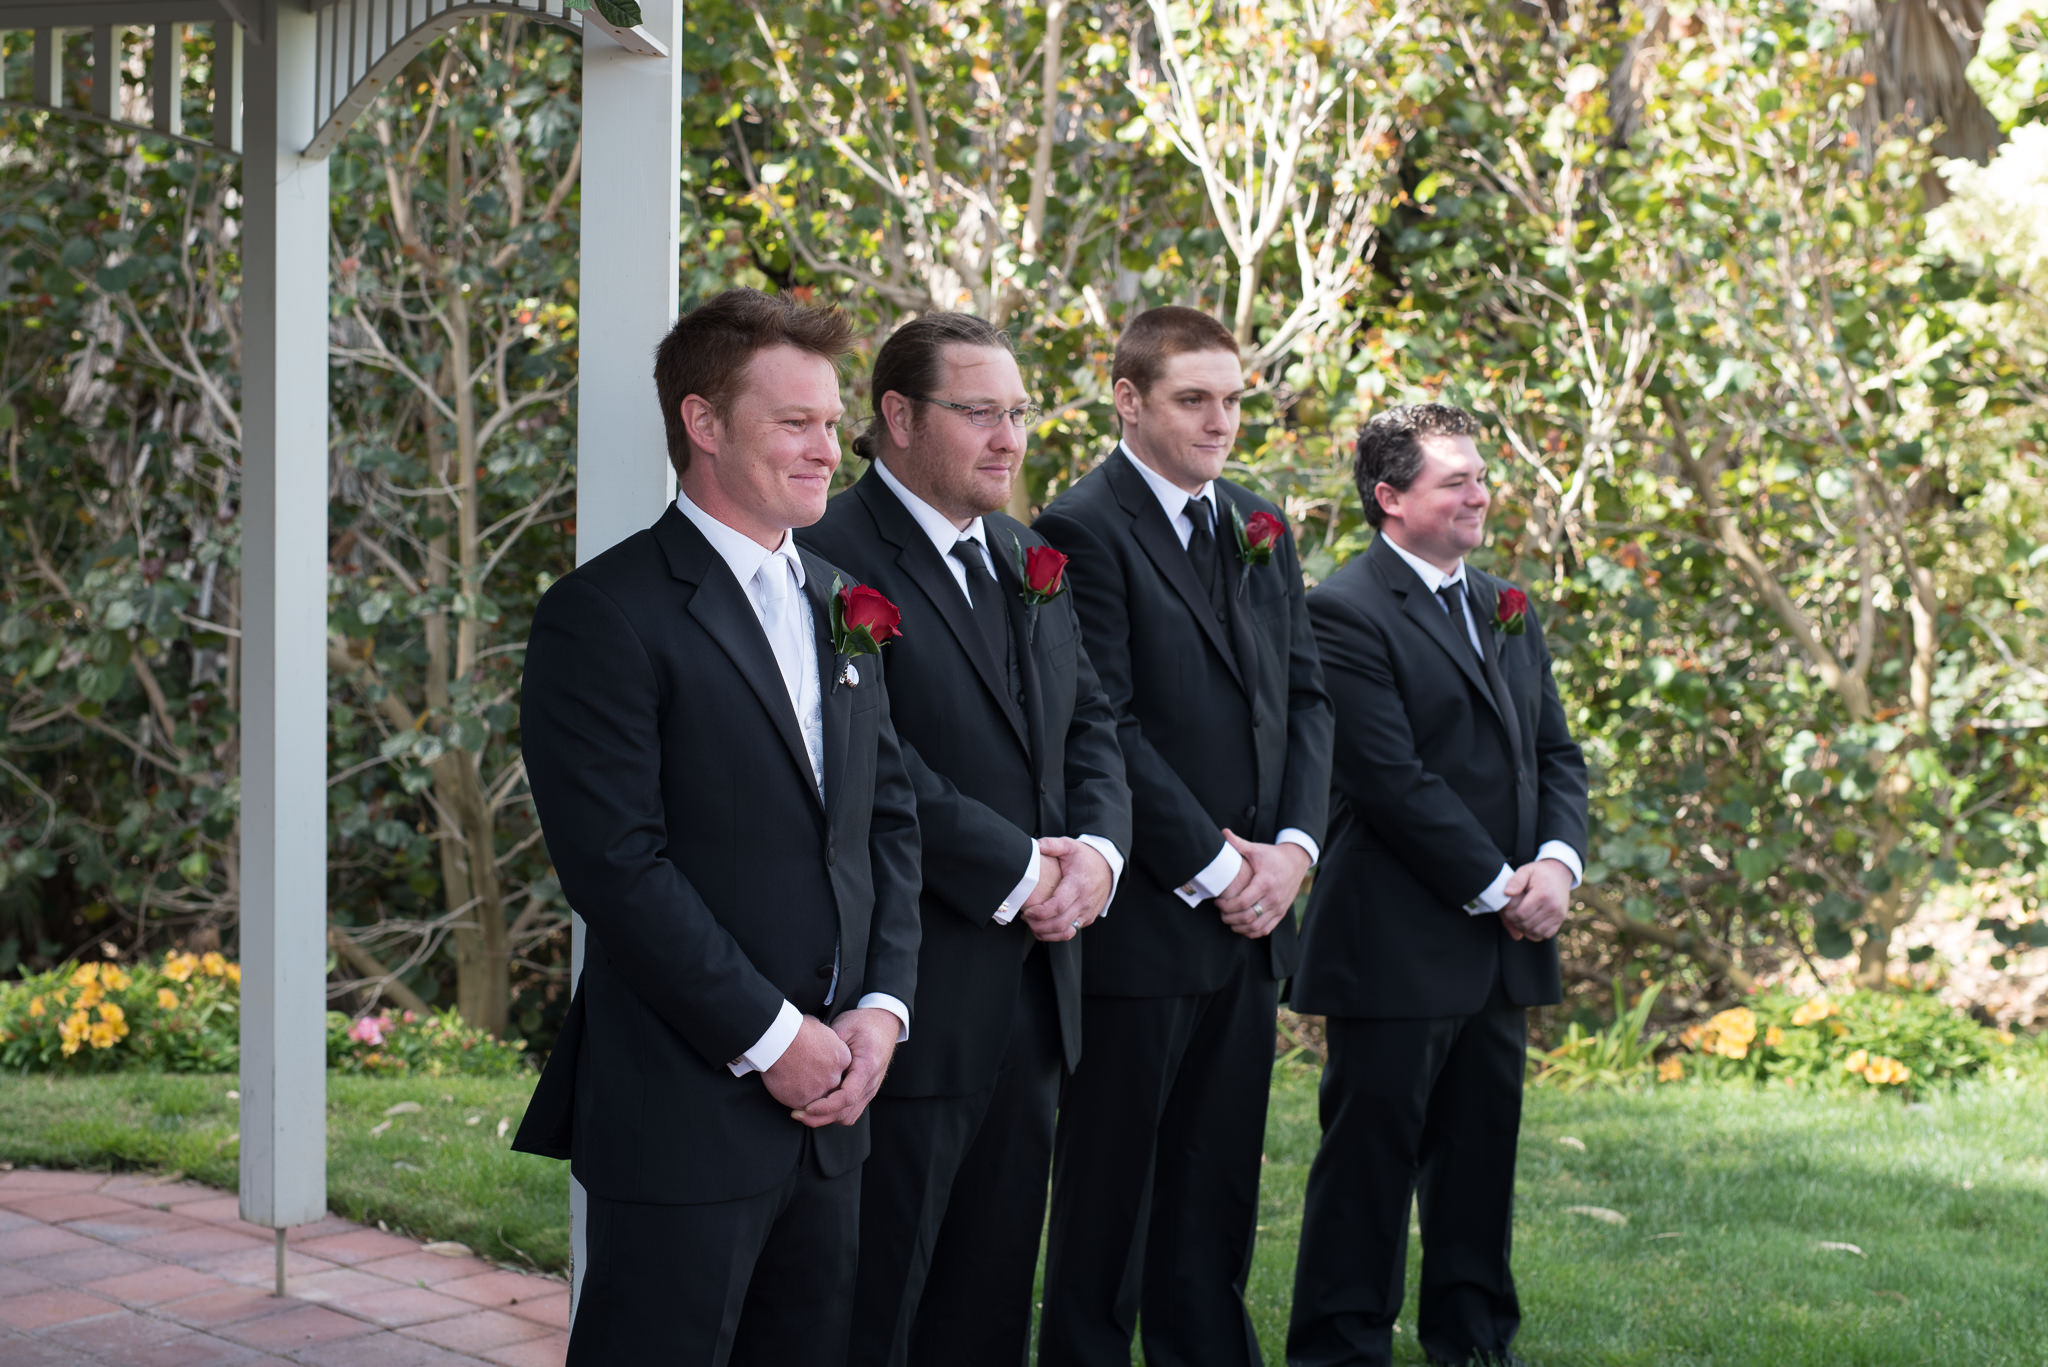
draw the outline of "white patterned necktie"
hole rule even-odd
[[[803,736],[815,781],[822,787],[822,750],[821,717],[812,668],[810,634],[793,563],[777,553],[764,561],[754,577],[756,602],[760,605],[763,625],[791,701],[799,731]]]

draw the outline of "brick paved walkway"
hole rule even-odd
[[[274,1233],[239,1221],[235,1196],[187,1182],[166,1182],[143,1175],[25,1170],[0,1172],[0,1363],[7,1367],[227,1367],[290,1363],[313,1367],[398,1367],[490,1363],[505,1367],[561,1367],[566,1353],[569,1294],[565,1281],[501,1270],[475,1257],[427,1252],[419,1242],[334,1218],[291,1230],[287,1242],[288,1297],[276,1297]]]

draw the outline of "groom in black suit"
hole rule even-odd
[[[834,648],[830,595],[841,571],[795,546],[790,530],[819,518],[839,455],[837,359],[849,349],[846,319],[746,290],[726,291],[681,319],[658,349],[655,378],[682,492],[658,522],[560,579],[534,615],[522,691],[523,752],[546,842],[568,901],[589,925],[583,970],[567,1019],[514,1143],[518,1150],[566,1159],[589,1195],[587,1267],[567,1357],[576,1367],[838,1364],[852,1312],[861,1163],[869,1148],[865,1111],[908,1024],[917,979],[919,846],[911,785],[892,725],[884,661],[864,654],[851,674]]]
[[[1521,591],[1463,559],[1483,543],[1490,496],[1471,414],[1433,404],[1387,410],[1359,434],[1353,472],[1376,541],[1307,596],[1336,714],[1333,811],[1324,865],[1310,899],[1293,1005],[1327,1017],[1329,1055],[1319,1092],[1323,1139],[1308,1182],[1287,1354],[1290,1367],[1374,1367],[1391,1362],[1391,1337],[1404,1292],[1410,1201],[1419,1195],[1422,1248],[1419,1341],[1433,1363],[1508,1364],[1521,1315],[1509,1263],[1512,1193],[1525,1061],[1525,1008],[1561,999],[1556,936],[1581,873],[1587,826],[1586,770],[1560,704],[1540,626]]]
[[[903,640],[890,648],[890,697],[917,797],[924,856],[917,1037],[903,1047],[873,1108],[874,1152],[863,1173],[860,1264],[850,1360],[859,1365],[982,1367],[1022,1363],[1029,1339],[1033,1286],[1059,1081],[1081,1056],[1080,944],[1110,897],[1131,841],[1129,797],[1112,714],[1083,645],[1073,603],[1041,538],[1004,513],[1034,415],[1006,337],[977,317],[939,312],[905,323],[878,352],[870,390],[876,418],[854,445],[873,464],[803,537],[805,546],[859,574],[901,606]]]
[[[1278,985],[1295,967],[1294,899],[1324,835],[1332,717],[1308,620],[1296,547],[1276,507],[1220,475],[1238,430],[1243,377],[1233,334],[1206,313],[1171,306],[1140,314],[1118,340],[1112,370],[1122,440],[1101,465],[1048,506],[1035,527],[1067,554],[1088,647],[1115,710],[1133,796],[1135,856],[1108,917],[1085,937],[1084,1058],[1061,1102],[1039,1360],[1041,1367],[1127,1367],[1139,1321],[1148,1364],[1257,1364],[1262,1359],[1243,1297],[1253,1249]]]

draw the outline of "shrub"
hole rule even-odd
[[[1678,1038],[1685,1053],[1668,1056],[1658,1068],[1660,1081],[1675,1081],[1686,1076],[1910,1093],[1917,1087],[1986,1073],[2003,1060],[2014,1037],[1986,1027],[1942,1004],[1933,994],[1856,992],[1838,997],[1825,994],[1804,1000],[1784,993],[1759,994],[1750,1004],[1731,1008],[1686,1029]]]
[[[1568,1025],[1564,1039],[1548,1052],[1531,1047],[1527,1054],[1537,1070],[1530,1080],[1535,1084],[1575,1091],[1591,1086],[1620,1086],[1647,1078],[1655,1064],[1655,1052],[1666,1038],[1665,1032],[1644,1029],[1662,986],[1654,983],[1613,1024],[1596,1031],[1586,1031],[1576,1020]],[[1616,997],[1620,1000],[1621,986],[1615,983]]]
[[[128,967],[113,963],[74,964],[0,985],[0,1067],[10,1071],[104,1072],[135,1068],[166,1072],[235,1072],[239,1065],[239,965],[216,953],[196,954],[173,950],[160,961]],[[446,1074],[507,1075],[527,1067],[523,1041],[505,1042],[462,1022],[452,1008],[424,1015],[383,1013],[353,1021],[339,1013],[328,1013],[327,1064],[342,1071],[436,1077]]]
[[[327,1051],[328,1067],[345,1072],[437,1077],[446,1074],[501,1076],[519,1072],[527,1066],[524,1040],[506,1042],[462,1021],[453,1007],[421,1016],[410,1010],[395,1014],[389,1011],[352,1019],[342,1013],[328,1012]]]

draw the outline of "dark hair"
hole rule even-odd
[[[1374,416],[1359,430],[1354,455],[1354,479],[1361,496],[1365,518],[1373,528],[1381,527],[1385,515],[1374,490],[1383,482],[1404,493],[1420,473],[1424,461],[1419,438],[1432,435],[1475,435],[1481,428],[1476,416],[1453,405],[1427,403],[1394,407]]]
[[[1220,349],[1236,356],[1241,354],[1236,338],[1221,322],[1200,310],[1178,306],[1162,306],[1140,313],[1127,324],[1116,344],[1111,371],[1112,387],[1119,381],[1129,379],[1142,396],[1158,380],[1167,359],[1176,354]]]
[[[746,367],[758,352],[784,344],[836,362],[851,350],[853,330],[847,316],[836,308],[807,306],[785,296],[773,296],[748,288],[732,288],[717,294],[678,319],[657,348],[653,373],[664,417],[670,462],[679,476],[687,471],[693,452],[681,411],[682,401],[693,394],[703,399],[722,418],[727,416]]]
[[[882,448],[878,432],[886,426],[880,401],[885,394],[893,391],[911,397],[927,397],[942,381],[943,348],[954,344],[1013,350],[1009,335],[977,316],[954,312],[936,312],[919,316],[900,326],[884,343],[875,358],[870,385],[871,419],[866,427],[852,442],[853,453],[872,461]]]

